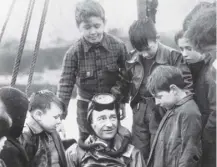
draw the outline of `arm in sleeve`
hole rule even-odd
[[[179,68],[182,72],[183,77],[185,84],[185,89],[190,91],[193,92],[193,84],[192,75],[190,70],[187,64],[183,58],[182,54],[176,51],[172,51],[171,54],[172,65],[173,65]]]
[[[68,106],[72,93],[76,79],[77,68],[77,63],[78,61],[77,56],[75,51],[73,51],[73,47],[72,49],[69,49],[65,55],[62,66],[62,71],[58,86],[57,92],[57,96],[64,102],[66,108],[66,112],[68,107]],[[67,115],[67,113],[64,114]]]
[[[26,126],[25,125],[22,133],[19,137],[18,140],[19,142],[25,150],[28,156],[29,160],[30,164],[34,158],[35,155],[37,150],[37,143],[39,142],[37,142],[35,137],[33,137],[28,127]]]
[[[130,167],[146,167],[147,166],[140,151],[136,149],[135,150],[132,154],[132,161],[130,165]]]
[[[79,167],[78,157],[78,153],[77,149],[78,145],[76,144],[74,144],[68,148],[65,153],[66,157],[67,165],[67,167]]]
[[[23,167],[24,164],[23,159],[19,158],[21,157],[20,154],[19,150],[15,148],[11,147],[7,147],[5,148],[1,151],[1,153],[0,158],[2,159],[7,167]]]
[[[150,108],[146,108],[147,107],[146,104],[140,103],[139,108],[133,108],[133,117],[132,134],[132,144],[138,149],[139,149],[142,154],[145,161],[148,159],[149,154],[150,150],[151,136],[149,130],[149,122],[150,118],[147,110],[150,110]],[[145,108],[146,111],[144,113],[144,108]]]
[[[201,121],[201,117],[198,110],[198,114],[194,114],[189,110],[188,114],[184,113],[181,117],[181,121],[180,119],[181,125],[181,137],[182,141],[181,154],[179,161],[179,167],[194,167],[198,166],[199,161],[202,153],[201,147],[201,134],[202,128]]]
[[[121,101],[119,102],[124,103],[128,103],[129,101],[130,80],[129,77],[130,75],[128,70],[127,72],[126,66],[125,64],[128,59],[129,59],[129,55],[126,48],[125,44],[122,44],[121,47],[120,54],[120,58],[119,56],[118,62],[117,62],[120,69],[120,75],[119,73],[120,81],[115,84],[114,88],[118,88],[120,92],[122,97],[121,96]]]
[[[215,142],[216,140],[216,86],[215,81],[210,77],[212,76],[207,75],[207,80],[205,84],[206,84],[207,93],[207,97],[209,110],[209,116],[206,124],[203,131],[203,136],[205,140],[211,142]]]

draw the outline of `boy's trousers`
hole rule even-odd
[[[162,118],[165,113],[165,111],[161,108],[155,105],[153,99],[149,99],[151,100],[143,100],[137,103],[138,104],[133,107],[133,116],[132,135],[132,144],[141,151],[145,160],[145,162],[148,158],[151,146],[152,143],[159,125]]]
[[[90,132],[90,127],[88,126],[87,119],[88,105],[89,103],[85,101],[81,100],[77,100],[77,122],[79,130],[79,137],[85,139],[89,136]]]

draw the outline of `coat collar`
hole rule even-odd
[[[127,149],[123,155],[122,153],[122,156],[123,158],[115,158],[102,153],[103,152],[96,151],[98,150],[92,151],[88,151],[83,154],[85,155],[82,155],[82,162],[87,161],[91,156],[91,159],[93,159],[97,161],[101,160],[99,159],[106,160],[104,159],[110,160],[113,165],[116,164],[120,164],[120,166],[124,166],[126,165],[125,163],[127,162],[127,164],[130,163],[132,159],[131,156],[134,149],[134,146],[133,146],[129,144]],[[117,134],[114,139],[114,145],[113,150],[117,150],[121,146],[123,138],[121,135]],[[88,143],[91,144],[98,142],[99,143],[99,139],[95,136],[89,136],[88,139],[86,139],[85,143],[88,144]],[[101,140],[100,143],[104,144]],[[124,158],[126,161],[123,161]],[[105,146],[106,144],[104,142]]]
[[[172,50],[172,49],[164,45],[159,42],[158,43],[158,48],[156,53],[155,58],[156,63],[161,64],[162,64],[162,65],[167,63],[168,61],[168,54],[166,54],[164,53],[168,50]],[[131,60],[130,58],[127,62],[126,60],[126,65],[127,63],[129,67],[131,65],[129,64],[134,64],[140,62],[141,62],[141,55],[135,50],[134,50],[129,53],[132,55]]]
[[[192,99],[193,99],[193,93],[188,93],[190,94],[186,94],[188,95],[186,96],[175,104],[173,108],[174,109],[182,105],[188,101]]]
[[[102,144],[106,147],[108,147],[107,143],[104,142],[97,137],[92,135],[90,135],[85,142],[87,144],[101,143]],[[115,135],[114,141],[114,145],[112,149],[117,150],[121,147],[122,141],[122,137],[121,136],[117,134],[118,135]]]
[[[54,143],[56,147],[57,151],[59,154],[61,165],[63,167],[67,166],[66,165],[66,160],[64,147],[58,134],[55,130],[54,132],[51,133],[51,135],[54,141]]]
[[[39,134],[43,132],[44,130],[42,128],[35,119],[31,116],[27,117],[26,123],[34,134]]]
[[[116,134],[114,138],[114,145],[112,149],[112,150],[116,151],[119,150],[122,144],[123,138],[124,137],[119,134]],[[91,136],[91,135],[86,139],[85,143],[88,144],[100,143],[104,145],[105,145],[106,148],[107,146],[107,144],[101,140],[99,140],[99,138],[95,136]],[[131,157],[132,152],[134,148],[134,146],[133,146],[129,144],[129,145],[126,151],[123,155],[124,157],[129,158]]]

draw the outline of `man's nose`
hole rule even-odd
[[[112,125],[112,123],[108,118],[105,123],[106,126],[111,127]]]

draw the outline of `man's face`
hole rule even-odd
[[[160,91],[157,93],[155,94],[157,95],[152,95],[155,97],[155,101],[156,105],[158,105],[164,108],[169,109],[176,103],[176,98],[174,93],[171,89],[168,93],[168,91]]]
[[[158,46],[158,43],[154,41],[150,40],[148,40],[148,47],[144,47],[142,51],[140,51],[140,54],[144,55],[142,56],[147,58],[149,57],[152,57],[156,54]]]
[[[8,139],[5,137],[1,137],[0,140],[0,152],[1,152],[5,144],[5,141]]]
[[[4,146],[5,142],[8,139],[5,137],[6,133],[10,130],[9,129],[12,125],[12,120],[7,113],[6,108],[4,104],[0,98],[0,152],[1,152]]]
[[[99,138],[104,140],[108,140],[113,139],[117,132],[118,121],[117,116],[115,109],[114,110],[110,110],[106,109],[102,111],[98,111],[94,110],[92,114],[92,121],[91,126],[93,130],[94,130],[96,134]]]
[[[1,138],[6,135],[6,134],[9,130],[9,129],[12,125],[12,120],[8,114],[6,110],[6,108],[4,104],[0,98],[0,138]]]
[[[98,43],[102,40],[104,31],[105,25],[104,21],[99,17],[93,17],[95,16],[88,18],[87,20],[80,23],[79,28],[79,29],[81,33],[87,41],[94,44],[94,43]]]
[[[202,58],[203,56],[198,52],[197,52],[194,50],[193,49],[189,41],[187,40],[189,39],[184,38],[180,38],[178,41],[179,49],[180,47],[183,56],[187,63],[190,64],[196,63],[202,60],[204,58]]]
[[[57,126],[61,123],[62,110],[53,102],[52,101],[50,109],[46,109],[46,111],[42,113],[39,120],[38,120],[43,129],[48,132],[52,132],[56,130]]]

